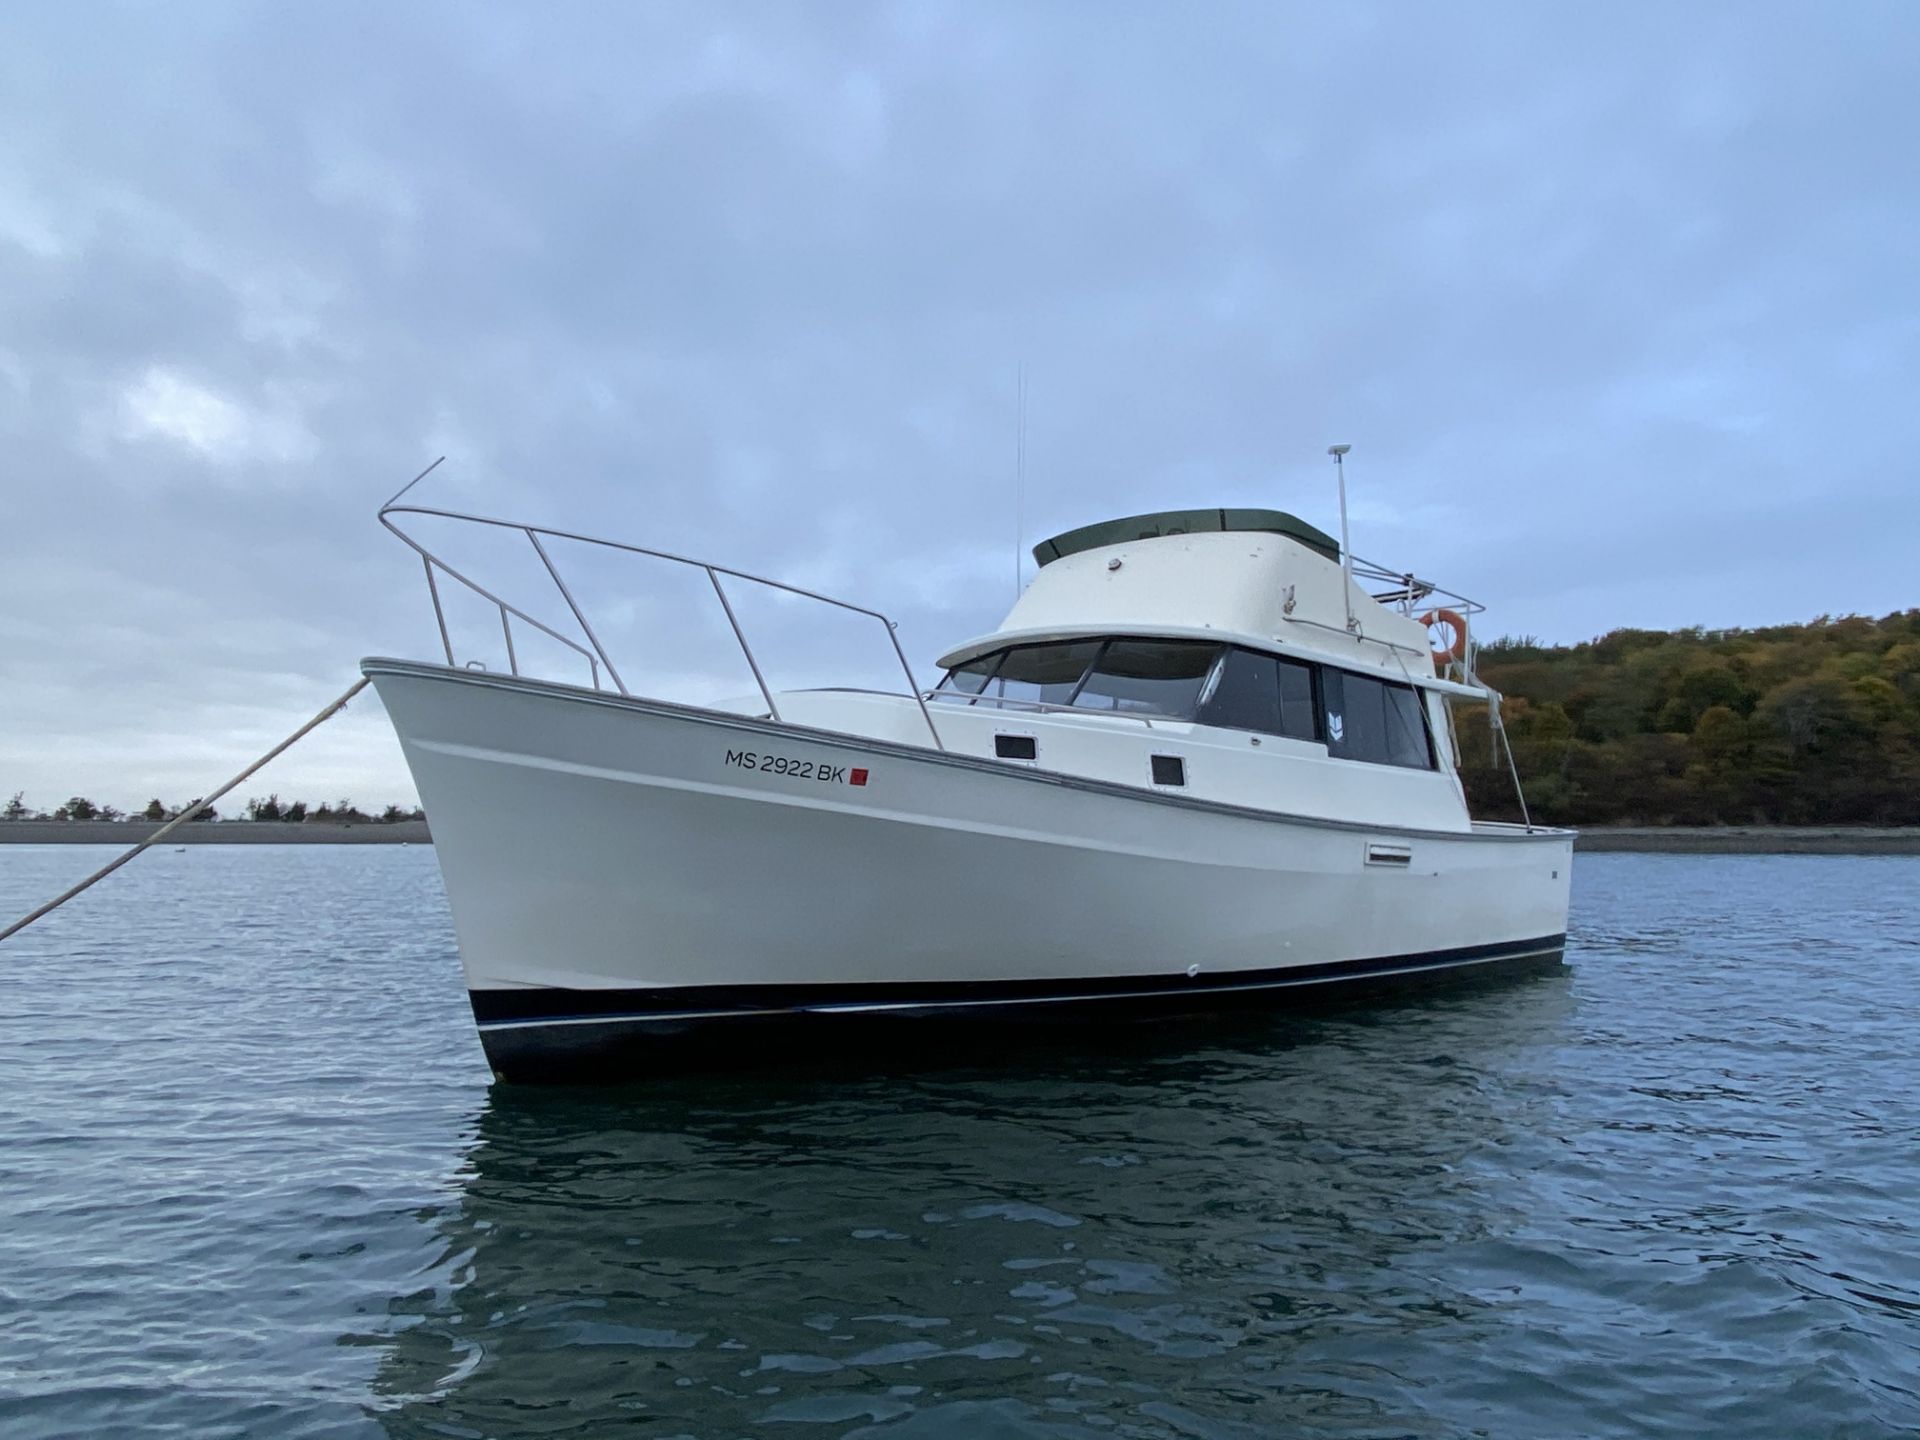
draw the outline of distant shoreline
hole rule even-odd
[[[408,820],[390,823],[348,822],[207,821],[184,824],[164,840],[162,844],[427,844],[432,840],[425,821]],[[0,820],[0,844],[83,844],[132,846],[159,830],[162,822],[144,821]]]
[[[1920,827],[1748,826],[1675,827],[1594,827],[1580,831],[1575,851],[1592,853],[1920,855]]]
[[[1720,827],[1598,827],[1582,830],[1575,848],[1582,853],[1647,853],[1920,855],[1920,827],[1889,828],[1837,827],[1724,826]],[[428,824],[411,820],[393,823],[269,822],[237,821],[192,822],[175,831],[163,844],[431,844]],[[132,846],[159,829],[157,821],[0,821],[0,844],[79,844]]]

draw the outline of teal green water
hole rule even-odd
[[[1153,1030],[1053,1054],[984,1034],[977,1064],[874,1076],[845,1061],[810,1073],[571,1092],[490,1088],[461,992],[444,901],[428,849],[217,847],[154,854],[0,950],[0,1436],[812,1437],[1884,1436],[1920,1433],[1920,860],[1596,855],[1577,862],[1571,964],[1566,974],[1366,1009]],[[13,914],[99,862],[92,849],[0,849],[0,915]]]

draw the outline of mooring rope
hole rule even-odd
[[[218,789],[185,810],[151,835],[57,897],[0,931],[0,942],[5,940],[77,896],[198,815],[341,710],[370,682],[364,675],[320,712]]]

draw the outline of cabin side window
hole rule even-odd
[[[1434,756],[1417,693],[1410,685],[1396,684],[1327,667],[1321,674],[1328,754],[1341,758],[1423,769],[1434,769]]]
[[[1235,647],[1228,650],[1203,697],[1196,719],[1206,725],[1311,741],[1318,738],[1311,666]]]
[[[1194,715],[1199,696],[1222,647],[1212,642],[1177,640],[1116,639],[1106,643],[1071,703],[1077,708],[1189,719]]]
[[[1292,738],[1311,741],[1321,739],[1318,713],[1315,698],[1312,666],[1282,659],[1277,661],[1281,709],[1281,734]]]

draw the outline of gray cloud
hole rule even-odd
[[[1332,522],[1326,442],[1355,442],[1356,546],[1492,602],[1496,628],[1574,640],[1620,625],[1743,624],[1912,605],[1915,295],[1918,17],[1907,6],[1697,6],[1572,13],[1541,7],[754,6],[50,7],[14,4],[0,56],[0,787],[51,805],[78,788],[121,803],[199,791],[345,684],[361,653],[431,654],[435,637],[414,566],[371,522],[373,505],[435,453],[451,456],[422,498],[617,534],[832,588],[895,613],[916,662],[996,622],[1012,590],[1014,372],[1030,375],[1028,538],[1113,513],[1187,503],[1274,503]],[[377,712],[360,714],[280,764],[259,788],[389,799],[411,792]],[[740,678],[627,575],[595,581],[655,670],[707,694]],[[820,629],[768,611],[809,664],[828,659]]]

